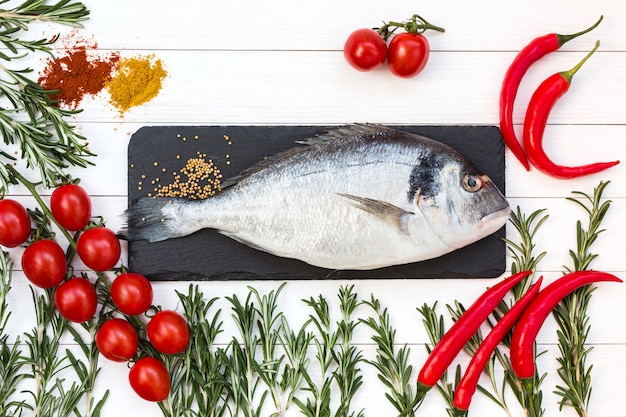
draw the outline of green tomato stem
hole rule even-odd
[[[52,213],[39,194],[36,189],[36,184],[29,181],[23,176],[10,164],[5,164],[5,166],[17,180],[23,184],[29,191],[35,199],[44,213],[50,218],[63,234],[69,243],[70,247],[66,254],[66,258],[71,259],[76,251],[76,242],[69,232],[59,224],[52,214]]]
[[[386,40],[399,28],[403,28],[406,32],[414,34],[421,34],[428,30],[432,30],[440,32],[445,32],[444,28],[432,24],[419,15],[415,13],[409,20],[401,22],[389,21],[376,31]]]

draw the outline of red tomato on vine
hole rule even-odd
[[[31,227],[30,217],[26,209],[17,201],[9,199],[2,199],[0,202],[0,245],[10,248],[16,247],[24,243],[30,235]]]
[[[365,28],[356,30],[350,34],[345,43],[343,51],[346,61],[354,68],[360,71],[369,71],[380,67],[385,61],[387,57],[387,46],[385,41],[379,33],[372,29]]]
[[[29,280],[35,285],[41,288],[50,288],[60,284],[66,276],[67,266],[64,250],[53,240],[44,239],[34,242],[26,248],[22,256],[21,262],[24,273]]]
[[[116,277],[110,287],[110,295],[113,302],[118,309],[123,313],[130,316],[138,315],[143,313],[148,310],[152,304],[153,298],[153,293],[152,286],[148,279],[142,275],[130,272],[126,272]]]
[[[105,227],[98,227],[87,230],[80,235],[77,241],[77,252],[80,258],[87,266],[95,271],[104,271],[109,270],[115,266],[120,259],[121,251],[120,242],[113,231]]]
[[[390,70],[394,75],[405,78],[413,77],[422,71],[427,64],[430,52],[430,47],[427,38],[420,34],[406,33],[402,33],[393,37],[389,44],[388,55],[388,66]]]
[[[142,398],[148,401],[157,402],[165,400],[169,394],[170,388],[170,376],[168,371],[164,364],[157,359],[150,357],[145,357],[138,360],[129,372],[129,382],[133,390]]]
[[[50,209],[55,219],[61,226],[70,231],[82,230],[88,223],[91,217],[91,201],[89,196],[83,188],[76,184],[64,184],[55,189],[51,195],[50,202]]]
[[[56,290],[54,296],[54,302],[60,314],[68,320],[73,322],[80,323],[84,322],[92,318],[96,311],[98,302],[97,295],[94,285],[89,280],[82,278],[76,277],[68,280],[59,286]]]
[[[137,352],[138,346],[138,337],[135,328],[126,320],[119,318],[115,318],[105,321],[96,333],[95,339],[96,345],[103,356],[112,361],[119,362],[124,362],[133,358]]]
[[[148,337],[153,346],[159,351],[166,354],[177,354],[182,352],[186,349],[189,342],[190,334],[188,325],[184,318],[176,312],[171,310],[163,310],[154,315],[148,323],[146,328]]]

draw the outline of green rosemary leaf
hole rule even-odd
[[[590,318],[587,312],[592,295],[597,286],[589,285],[577,290],[563,299],[553,311],[558,327],[557,334],[560,356],[557,360],[560,366],[557,372],[564,385],[557,386],[554,392],[561,398],[559,405],[561,409],[567,406],[572,407],[580,417],[587,417],[587,411],[591,397],[591,373],[592,365],[587,365],[588,353],[592,350],[586,346],[587,337],[590,330]],[[611,200],[603,200],[603,194],[609,182],[601,181],[591,195],[578,191],[571,192],[576,197],[570,197],[566,200],[573,202],[587,214],[588,220],[586,230],[579,219],[576,224],[576,248],[569,251],[573,267],[563,266],[565,272],[587,270],[599,254],[591,253],[591,247],[605,230],[600,227],[610,207]]]
[[[541,404],[542,395],[538,385],[543,378],[536,377],[531,384],[524,383],[515,376],[508,356],[501,348],[497,348],[485,369],[485,373],[490,383],[489,388],[479,385],[477,389],[501,407],[508,415],[512,415],[505,399],[505,393],[507,388],[511,389],[517,400],[529,416],[540,416],[544,413]],[[546,252],[535,254],[536,247],[534,241],[535,235],[549,216],[543,214],[545,210],[537,210],[526,216],[518,206],[511,214],[511,222],[518,233],[519,243],[509,239],[504,239],[512,259],[511,272],[515,273],[528,270],[534,271],[539,263],[545,256]],[[488,319],[488,323],[491,328],[528,289],[532,284],[533,276],[531,275],[513,288],[513,299],[502,301],[492,314],[493,319]],[[469,341],[465,349],[471,356],[482,342],[483,338],[479,330]],[[457,302],[454,307],[447,306],[453,320],[456,320],[464,311],[463,306]],[[497,361],[504,369],[504,376],[499,382],[495,366]],[[502,344],[507,348],[510,344],[510,334],[503,339]],[[432,319],[425,324],[435,329]],[[449,391],[444,391],[444,398],[449,395]],[[433,334],[432,339],[437,335]]]
[[[186,294],[176,291],[184,311],[184,315],[190,328],[191,339],[187,350],[182,354],[173,356],[169,355],[158,355],[162,359],[171,375],[172,388],[167,402],[159,404],[163,415],[168,417],[197,415],[219,417],[225,415],[229,407],[228,401],[231,396],[227,367],[231,358],[223,349],[215,346],[215,339],[222,331],[221,309],[213,312],[212,308],[218,298],[206,299],[197,286],[190,284]]]
[[[352,401],[362,384],[362,376],[359,366],[363,359],[362,351],[352,344],[352,340],[355,328],[359,325],[359,321],[352,319],[353,315],[356,309],[361,303],[358,299],[357,295],[354,291],[354,285],[349,286],[341,286],[338,293],[340,307],[341,319],[337,324],[338,342],[339,342],[337,350],[334,354],[337,367],[333,374],[334,379],[339,388],[340,398],[339,404],[335,416],[338,417],[356,417],[363,417],[364,411],[354,412],[351,408]]]
[[[260,365],[257,359],[257,349],[260,343],[259,334],[255,327],[257,311],[252,300],[253,293],[251,290],[242,304],[237,295],[225,298],[230,301],[233,312],[232,317],[239,332],[240,340],[233,336],[229,346],[231,353],[227,367],[232,387],[232,393],[236,408],[246,417],[255,417],[259,416],[268,392],[264,391],[259,397],[258,390],[261,380],[258,371]]]
[[[8,28],[18,28],[22,30],[27,30],[28,24],[34,21],[43,21],[77,27],[82,27],[82,22],[88,19],[89,11],[82,3],[69,0],[61,0],[53,4],[47,4],[47,0],[26,0],[21,4],[11,9],[0,9],[0,18],[2,25]]]
[[[331,413],[331,408],[330,408],[333,378],[333,371],[336,364],[334,357],[334,348],[340,334],[332,329],[330,309],[327,299],[320,294],[317,299],[313,297],[302,300],[305,304],[313,309],[313,313],[309,315],[309,320],[304,324],[307,326],[312,324],[316,330],[316,336],[314,339],[316,364],[320,373],[320,378],[319,382],[314,382],[307,371],[305,374],[305,379],[306,385],[304,390],[310,392],[311,396],[307,399],[306,403],[300,400],[296,402],[302,413],[309,414],[316,417],[330,417]]]
[[[445,334],[444,317],[436,312],[436,302],[431,306],[425,304],[420,308],[418,308],[418,312],[422,315],[424,326],[431,342],[431,346],[426,346],[429,355],[433,347],[439,343]],[[454,381],[449,383],[448,376],[448,371],[444,373],[437,384],[437,388],[447,405],[446,411],[449,416],[454,416],[455,414],[453,403],[454,395],[454,391],[461,377],[461,371],[460,366],[457,366]],[[458,318],[463,311],[456,311],[448,306],[449,311]],[[459,308],[458,302],[456,307]]]
[[[398,412],[400,416],[414,416],[423,399],[413,388],[412,373],[412,366],[408,364],[410,349],[406,344],[396,352],[395,338],[396,330],[391,326],[389,314],[386,308],[382,309],[380,301],[372,295],[370,299],[363,302],[370,307],[376,316],[359,320],[374,332],[372,339],[377,345],[377,354],[375,360],[365,360],[378,371],[378,379],[391,391],[384,394]]]
[[[28,68],[16,69],[8,67],[0,64],[0,69],[6,75],[0,82],[0,98],[4,98],[8,107],[0,107],[0,133],[6,145],[14,145],[19,148],[28,168],[37,170],[44,186],[51,187],[65,177],[65,169],[69,166],[85,167],[91,164],[88,158],[94,156],[88,149],[86,141],[66,119],[79,111],[63,110],[50,100],[51,91],[47,91],[30,78],[33,69]],[[51,45],[56,39],[25,40],[19,37],[23,31],[27,31],[29,23],[37,20],[73,26],[80,26],[82,21],[86,20],[89,13],[83,3],[64,0],[49,5],[45,0],[28,0],[11,9],[0,9],[0,43],[9,51],[10,55],[3,52],[0,57],[9,63],[13,63],[29,55],[29,52],[42,52],[51,55]],[[6,193],[10,184],[16,184],[6,168],[9,159],[4,152],[0,157],[0,165],[5,166],[0,171],[0,197]]]
[[[24,401],[20,400],[15,395],[20,384],[26,376],[23,370],[25,363],[22,356],[21,342],[18,336],[10,345],[9,336],[5,331],[11,315],[7,301],[8,296],[11,288],[12,278],[12,263],[6,252],[0,250],[0,415],[6,416],[17,415],[21,415],[23,410],[31,408]]]

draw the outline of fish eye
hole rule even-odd
[[[468,174],[464,176],[462,183],[462,187],[467,191],[473,193],[478,191],[483,188],[484,184],[483,180],[480,176],[472,174]]]

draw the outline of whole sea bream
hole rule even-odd
[[[445,144],[414,134],[378,125],[344,126],[300,143],[307,144],[272,157],[236,178],[222,184],[222,191],[202,201],[164,197],[144,197],[132,203],[127,212],[128,227],[120,235],[130,240],[160,241],[185,236],[205,228],[211,228],[246,245],[282,257],[299,259],[312,265],[335,270],[365,270],[420,261],[437,257],[491,235],[505,225],[510,213],[509,203],[487,176],[480,172],[463,156]]]

